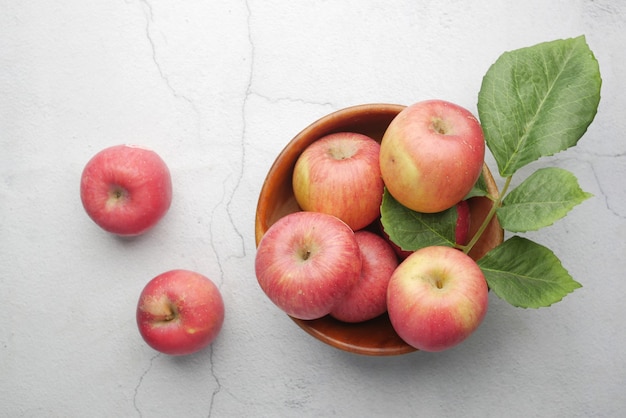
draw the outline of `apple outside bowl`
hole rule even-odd
[[[301,210],[294,197],[292,186],[292,175],[296,161],[305,148],[317,140],[331,133],[344,132],[354,132],[366,135],[380,142],[385,131],[392,120],[406,106],[394,104],[364,104],[346,108],[327,115],[308,126],[289,142],[276,159],[268,172],[260,193],[257,206],[255,224],[255,237],[257,246],[265,233],[273,223],[287,214]],[[346,323],[337,320],[328,315],[319,319],[311,320],[303,320],[290,317],[298,326],[317,339],[331,346],[352,353],[374,356],[386,356],[406,354],[417,350],[400,339],[394,330],[387,315],[385,314],[371,320],[358,323]],[[503,232],[495,216],[486,230],[468,255],[477,260],[503,241]],[[470,236],[473,236],[492,206],[492,201],[482,196],[469,199],[471,217]],[[483,175],[490,193],[495,196],[499,193],[494,180],[486,164],[483,168]]]

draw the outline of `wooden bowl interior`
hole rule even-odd
[[[311,124],[290,141],[277,158],[270,169],[261,190],[258,200],[255,223],[255,237],[257,247],[264,234],[274,222],[287,214],[301,210],[294,197],[291,180],[296,160],[305,148],[318,139],[331,133],[347,131],[364,134],[380,142],[387,127],[393,119],[405,106],[392,104],[367,104],[347,108],[330,114]],[[328,316],[314,320],[291,319],[306,332],[323,342],[342,350],[363,355],[384,356],[405,354],[416,350],[401,339],[392,328],[388,315],[384,314],[372,320],[355,324],[342,322]],[[490,226],[469,254],[476,260],[503,241],[503,233],[495,217]],[[493,205],[490,200],[482,197],[470,199],[471,224],[470,229],[471,237]],[[483,174],[491,194],[497,195],[498,189],[488,168],[484,165]]]

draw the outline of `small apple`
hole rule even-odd
[[[483,132],[479,122],[469,111],[455,104],[440,100],[429,100],[416,103],[403,109],[392,121],[383,135],[380,152],[380,167],[383,180],[390,193],[399,203],[417,212],[432,213],[443,211],[453,206],[467,195],[479,177],[484,163],[485,144]]]
[[[338,217],[355,231],[363,228],[375,220],[380,214],[380,206],[382,201],[384,184],[381,177],[379,159],[380,144],[371,138],[362,134],[347,132],[341,132],[328,135],[314,142],[305,149],[296,162],[292,179],[294,195],[302,210],[326,213]]]
[[[361,253],[362,267],[359,280],[335,306],[329,314],[336,319],[346,322],[363,322],[381,315],[387,310],[387,303],[386,298],[388,282],[398,264],[398,260],[394,251],[387,241],[375,233],[364,230],[354,232]]]
[[[136,318],[140,334],[147,344],[156,350],[169,355],[185,355],[197,352],[212,343],[220,332],[224,319],[224,305],[222,297],[218,288],[210,279],[196,272],[178,269],[166,272],[155,277],[147,284],[141,293],[136,310]]]
[[[91,158],[82,172],[80,190],[81,201],[89,217],[104,230],[122,236],[138,235],[153,227],[169,210],[172,198],[172,185],[169,169],[163,160],[153,151],[139,146],[118,145],[104,149]]]
[[[455,243],[458,245],[463,246],[467,244],[470,238],[469,236],[470,228],[471,214],[468,202],[465,199],[456,204],[457,218],[455,229]],[[414,251],[407,250],[403,250],[400,246],[393,242],[389,236],[385,231],[381,222],[379,220],[379,228],[381,236],[389,243],[396,253],[397,257],[401,260],[405,259]]]
[[[487,311],[488,303],[488,288],[484,275],[474,260],[462,252],[450,247],[432,246],[417,250],[403,261],[394,272],[389,282],[387,297],[387,307],[390,321],[395,331],[407,344],[424,351],[441,351],[452,347],[464,341],[481,323]]]
[[[353,231],[342,221],[336,217],[323,213],[302,211],[292,213],[281,218],[268,229],[259,243],[255,261],[255,269],[258,282],[261,288],[272,302],[292,317],[306,320],[319,318],[328,314],[334,306],[358,281],[362,265],[359,247]]]

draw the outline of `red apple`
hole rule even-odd
[[[150,281],[142,291],[137,305],[136,318],[140,333],[146,343],[156,350],[169,355],[186,355],[199,351],[213,342],[221,330],[224,318],[224,305],[222,297],[218,288],[211,280],[196,272],[185,270],[173,270],[161,274]]]
[[[319,318],[328,314],[334,306],[358,281],[362,265],[359,247],[354,233],[343,221],[331,215],[315,212],[295,212],[281,218],[268,229],[259,243],[255,261],[255,270],[259,285],[272,302],[292,317],[306,320]]]
[[[471,218],[470,209],[467,200],[462,200],[456,204],[457,215],[457,219],[455,231],[455,240],[457,245],[465,246],[469,241],[470,237],[469,235]]]
[[[369,137],[358,133],[342,132],[328,135],[314,142],[305,149],[295,164],[292,181],[294,196],[302,210],[326,213],[338,217],[355,231],[363,228],[379,217],[384,187],[380,172],[379,157],[380,144]]]
[[[398,264],[398,260],[393,249],[386,240],[372,232],[362,230],[354,233],[361,253],[362,267],[359,280],[335,306],[329,314],[339,320],[346,322],[360,322],[372,319],[386,312],[387,308],[386,298],[388,282]]]
[[[408,344],[422,351],[441,351],[452,347],[464,341],[481,323],[487,311],[488,303],[488,287],[482,272],[474,260],[462,252],[450,247],[432,246],[417,250],[402,262],[396,269],[389,282],[387,297],[387,305],[389,318],[395,331]]]
[[[385,132],[381,142],[380,157],[380,167],[383,180],[392,196],[401,204],[417,212],[432,213],[443,211],[453,206],[467,195],[479,177],[484,163],[485,143],[482,129],[478,120],[467,110],[455,104],[440,100],[429,100],[416,103],[403,109],[392,121]]]
[[[163,160],[153,151],[142,147],[127,145],[118,145],[101,150],[86,164],[81,177],[80,194],[82,203],[88,215],[95,223],[108,232],[124,236],[138,235],[152,228],[168,211],[172,200],[172,185],[169,169]]]

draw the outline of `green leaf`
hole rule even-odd
[[[551,250],[525,238],[514,236],[492,250],[479,260],[478,264],[482,270],[489,286],[498,296],[516,307],[531,308],[547,307],[559,301],[568,294],[582,286],[571,277]]]
[[[498,220],[504,229],[514,232],[524,232],[538,229],[551,225],[556,221],[562,218],[575,206],[592,196],[590,193],[585,192],[579,187],[577,179],[573,174],[564,169],[551,167],[537,170],[504,198],[502,205],[497,211]]]
[[[496,161],[501,177],[510,177],[520,168],[544,156],[549,156],[575,145],[585,132],[595,116],[600,99],[601,80],[598,63],[583,36],[575,38],[548,42],[502,54],[484,76],[479,94],[477,107],[486,142]]]
[[[455,246],[455,232],[457,217],[456,207],[437,213],[422,213],[411,210],[399,203],[385,188],[381,209],[381,221],[384,231],[389,235],[390,239],[404,250],[412,251],[424,247],[433,245],[450,246]]]

